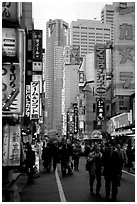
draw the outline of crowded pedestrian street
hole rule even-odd
[[[30,2],[2,2],[2,127],[2,202],[135,202],[135,171],[136,167],[135,154],[136,145],[135,132],[135,2],[115,2],[69,1],[39,1]]]
[[[41,161],[40,170],[40,176],[34,179],[34,183],[32,184],[27,184],[27,179],[25,175],[22,175],[18,181],[17,184],[20,190],[20,201],[23,202],[106,202],[105,199],[105,192],[104,179],[102,176],[102,185],[99,198],[95,194],[91,195],[89,190],[88,179],[88,174],[85,170],[85,161],[86,161],[85,157],[81,157],[80,160],[80,164],[79,171],[73,171],[73,175],[71,176],[62,177],[61,173],[60,164],[58,164],[56,172],[47,173],[43,170],[43,166]],[[123,173],[121,181],[121,187],[119,187],[119,192],[117,200],[119,202],[135,202],[135,175],[127,172],[123,170]]]

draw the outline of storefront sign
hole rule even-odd
[[[101,44],[96,44],[95,47],[95,91],[96,95],[100,96],[105,97],[106,91],[106,49],[105,45]]]
[[[33,48],[33,61],[43,62],[42,61],[42,30],[33,30],[32,36]]]
[[[124,127],[128,127],[132,122],[132,120],[131,113],[124,113],[122,114],[121,114],[112,118],[108,121],[108,133],[116,132],[115,131],[116,129]]]
[[[21,113],[22,111],[22,84],[23,86],[22,77],[22,72],[20,68],[19,64],[3,64],[2,67],[2,105],[3,105],[2,109],[3,113],[15,113],[13,114]]]
[[[3,133],[2,131],[3,135],[3,141],[2,156],[2,164],[3,166],[7,166],[8,164],[8,157],[9,145],[9,141],[10,129],[9,124],[6,124],[3,128]]]
[[[30,119],[39,119],[39,108],[40,110],[39,105],[39,96],[40,98],[39,93],[39,82],[37,81],[33,82],[31,82],[31,106]]]

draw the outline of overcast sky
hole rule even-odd
[[[72,22],[70,21],[75,21],[78,19],[89,19],[94,20],[95,17],[98,20],[100,20],[100,15],[101,11],[105,4],[112,4],[112,1],[100,1],[98,2],[90,0],[82,0],[84,1],[78,0],[55,0],[57,1],[49,0],[44,1],[38,0],[34,0],[36,1],[32,1],[33,7],[33,13],[32,13],[34,20],[34,25],[35,29],[38,29],[43,30],[43,36],[45,42],[45,38],[46,22],[50,19],[61,19],[65,21],[70,24]]]

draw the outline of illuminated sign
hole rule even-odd
[[[99,120],[103,120],[104,118],[104,108],[105,108],[104,104],[104,100],[100,98],[101,99],[97,99],[97,117]]]
[[[129,126],[131,123],[132,125],[132,114],[130,113],[123,113],[117,116],[112,117],[108,122],[108,133],[110,133],[115,132],[115,128],[116,129]]]
[[[42,62],[42,30],[33,30],[32,35],[33,50],[33,61],[37,61]]]
[[[30,119],[39,119],[39,113],[40,109],[39,102],[40,104],[39,96],[40,98],[39,93],[39,82],[37,81],[33,82],[31,82],[31,108],[30,115]]]
[[[99,96],[105,97],[106,89],[106,49],[105,45],[101,44],[96,44],[95,47],[95,94]]]

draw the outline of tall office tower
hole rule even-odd
[[[94,50],[94,45],[97,43],[105,43],[111,39],[111,24],[101,23],[101,21],[95,20],[88,20],[78,19],[77,21],[73,21],[71,22],[70,33],[70,41],[71,45],[75,45],[80,46],[80,55],[81,57],[85,57],[85,55],[93,52]]]
[[[63,77],[63,54],[64,46],[68,45],[69,39],[69,27],[67,23],[62,20],[57,19],[55,20],[51,20],[51,19],[47,22],[46,29],[46,73],[45,71],[46,77],[46,96],[48,99],[48,112],[47,119],[48,117],[47,124],[47,129],[49,130],[53,129],[57,129],[59,134],[61,134],[62,130],[62,97]]]
[[[112,4],[113,5],[109,4],[106,4],[101,11],[101,22],[107,24],[105,23],[109,23],[111,26],[111,40],[113,43],[114,39],[114,5]]]

